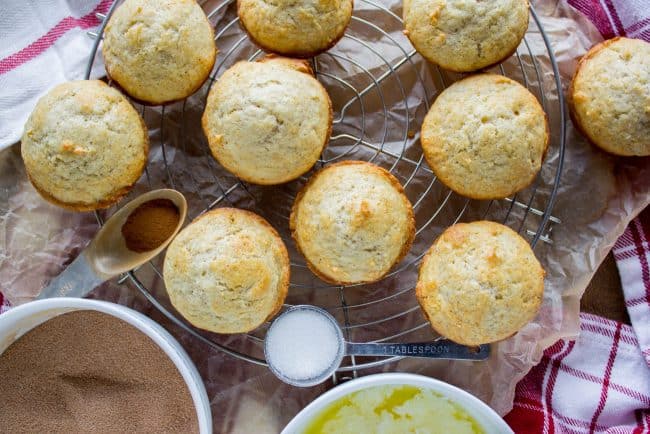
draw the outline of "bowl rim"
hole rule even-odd
[[[389,372],[370,375],[354,379],[340,385],[319,396],[299,412],[282,431],[281,434],[294,434],[299,433],[298,429],[302,428],[320,411],[329,404],[344,396],[357,391],[371,387],[385,385],[411,385],[436,391],[472,413],[472,417],[489,433],[514,433],[502,418],[491,408],[478,398],[466,391],[443,381],[430,377],[417,374],[398,372]],[[485,427],[486,423],[490,425]]]
[[[187,353],[176,339],[164,328],[154,320],[139,312],[129,307],[106,301],[90,299],[66,297],[59,297],[31,301],[12,308],[0,316],[0,322],[9,322],[54,309],[66,309],[70,312],[80,310],[92,310],[105,313],[128,323],[150,338],[170,359],[181,375],[191,395],[196,414],[200,434],[212,434],[212,416],[208,396],[202,379],[195,365]],[[30,328],[34,328],[50,319],[49,318]],[[19,339],[22,334],[16,337],[13,341]]]

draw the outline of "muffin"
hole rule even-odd
[[[22,139],[21,152],[29,178],[36,189],[45,199],[59,206],[78,211],[86,211],[109,207],[130,191],[141,175],[146,165],[149,145],[147,129],[141,117],[129,102],[120,92],[97,80],[67,82],[56,86],[38,101],[25,126]]]
[[[202,120],[203,129],[209,143],[210,150],[219,163],[239,178],[254,184],[269,185],[284,183],[294,179],[308,171],[317,161],[323,149],[329,140],[332,122],[332,108],[330,99],[325,89],[316,79],[306,61],[275,57],[268,57],[260,62],[238,62],[226,71],[215,83],[210,91]]]
[[[285,245],[274,228],[261,217],[251,212],[233,208],[220,208],[202,215],[181,231],[168,247],[163,268],[165,285],[171,302],[178,312],[196,327],[216,333],[241,333],[253,330],[272,317],[280,310],[287,294],[289,282],[289,258]]]
[[[294,1],[282,0],[271,2],[260,0],[237,0],[237,10],[241,25],[248,34],[252,41],[267,51],[291,57],[305,58],[314,56],[334,46],[344,34],[345,30],[351,19],[353,6],[353,0],[306,0]]]
[[[450,227],[436,240],[423,259],[416,288],[416,295],[422,310],[436,332],[458,343],[466,345],[477,345],[494,342],[511,336],[535,317],[540,307],[543,295],[545,273],[527,242],[515,232],[506,226],[488,221],[479,221],[470,223],[461,223]]]
[[[446,69],[460,72],[475,71],[498,63],[512,55],[516,50],[527,29],[529,16],[527,0],[486,0],[469,2],[462,0],[404,0],[403,9],[403,17],[406,34],[415,48],[424,58]]]
[[[147,104],[157,105],[183,99],[194,93],[207,79],[216,59],[216,49],[212,27],[200,6],[193,0],[125,0],[115,11],[109,20],[104,31],[103,53],[106,70],[110,77],[135,99]]]
[[[525,188],[533,181],[540,169],[548,146],[549,134],[546,115],[534,95],[519,83],[500,75],[492,74],[479,74],[460,80],[443,91],[435,101],[424,120],[421,133],[421,142],[426,160],[439,179],[458,194],[475,199],[498,199],[506,197]]]
[[[622,156],[650,156],[650,43],[637,39],[618,37],[594,46],[579,62],[568,92],[568,102],[573,123],[593,144],[610,153]]]
[[[346,161],[328,166],[315,174],[297,196],[290,217],[290,228],[297,247],[304,256],[310,269],[324,281],[339,285],[374,282],[380,279],[408,253],[415,235],[415,225],[413,209],[398,180],[387,171],[373,164],[359,161]]]

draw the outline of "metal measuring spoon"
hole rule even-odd
[[[321,308],[309,305],[299,305],[289,309],[276,318],[267,331],[264,348],[265,357],[271,371],[284,382],[299,387],[308,387],[321,383],[336,372],[344,356],[403,356],[435,359],[484,360],[489,357],[490,349],[489,344],[472,348],[444,339],[423,343],[358,343],[346,342],[341,329],[334,317]]]
[[[119,210],[108,219],[88,245],[68,267],[42,290],[37,299],[56,297],[83,297],[100,284],[114,277],[138,267],[157,256],[168,245],[178,232],[182,226],[187,214],[187,204],[185,198],[180,192],[170,189],[161,189],[148,192],[134,199]],[[140,205],[153,199],[167,199],[173,202],[179,211],[179,222],[169,238],[156,248],[145,252],[135,252],[127,248],[121,229],[129,215]]]

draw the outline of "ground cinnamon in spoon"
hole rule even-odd
[[[71,312],[53,318],[31,330],[8,347],[0,357],[0,432],[21,433],[198,433],[198,423],[195,409],[188,388],[176,367],[167,356],[149,337],[124,321],[97,311],[84,310]]]
[[[154,199],[139,205],[129,216],[123,225],[121,230],[127,246],[131,250],[139,253],[149,251],[158,247],[172,235],[178,224],[180,213],[175,204],[170,199]]]

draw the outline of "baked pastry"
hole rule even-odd
[[[424,58],[446,69],[461,72],[474,71],[494,65],[511,56],[516,50],[527,30],[529,16],[527,0],[486,0],[469,2],[462,0],[404,0],[403,9],[403,17],[406,34],[415,48]]]
[[[309,170],[317,161],[323,149],[329,140],[332,122],[332,108],[330,99],[325,89],[314,77],[307,61],[275,57],[268,57],[260,62],[238,62],[226,71],[215,83],[210,91],[202,120],[203,129],[207,137],[212,154],[226,169],[247,182],[265,185],[279,184],[295,179]]]
[[[479,74],[460,80],[443,91],[435,101],[424,120],[421,133],[421,142],[427,162],[440,180],[457,193],[475,199],[501,199],[523,189],[531,183],[540,169],[548,146],[549,134],[546,116],[535,96],[520,84],[504,76],[493,74]]]
[[[593,46],[579,62],[568,92],[568,100],[573,123],[593,144],[610,153],[623,156],[650,156],[650,43],[637,39],[618,37]]]
[[[540,307],[543,295],[545,273],[527,242],[514,231],[503,225],[488,221],[457,224],[446,229],[434,243],[425,256],[421,265],[416,290],[417,299],[425,315],[436,332],[458,343],[466,345],[479,345],[504,339],[515,333],[535,317]]]
[[[303,58],[312,57],[332,47],[339,41],[351,19],[353,6],[353,0],[302,0],[298,1],[278,0],[271,2],[260,0],[237,0],[237,10],[241,25],[248,34],[252,41],[267,51],[291,57],[298,57]]]
[[[36,190],[47,200],[59,206],[78,211],[86,211],[109,207],[126,194],[140,177],[146,165],[149,145],[148,132],[143,120],[131,104],[120,92],[97,80],[66,82],[55,87],[39,100],[25,125],[21,147],[21,152],[29,178]]]
[[[289,258],[285,245],[274,228],[261,217],[251,212],[233,208],[219,208],[202,215],[181,231],[168,247],[163,268],[165,285],[171,302],[178,312],[196,327],[216,333],[241,333],[253,330],[272,317],[280,310],[287,294],[289,282]]]
[[[108,22],[104,31],[103,54],[106,70],[109,76],[131,96],[141,102],[154,105],[167,103],[185,98],[197,91],[208,77],[216,59],[216,49],[212,27],[200,6],[193,0],[125,0],[114,12]]]
[[[359,161],[344,161],[326,167],[315,174],[297,196],[290,217],[290,228],[297,247],[305,257],[309,268],[323,280],[336,284],[348,284],[372,282],[380,279],[408,253],[415,235],[415,225],[413,209],[398,180],[386,170],[370,163]]]

